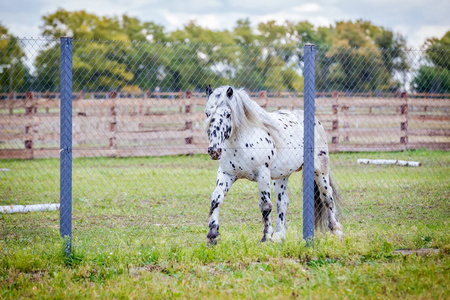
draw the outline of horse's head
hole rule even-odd
[[[208,153],[213,160],[217,160],[220,159],[225,140],[231,136],[233,128],[232,123],[232,113],[229,102],[233,95],[233,89],[230,87],[222,87],[213,91],[209,84],[206,88],[206,94],[208,98],[208,101],[205,109],[206,119],[205,123],[209,141]]]

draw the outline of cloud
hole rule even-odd
[[[321,10],[321,7],[316,3],[310,3],[302,5],[293,7],[292,10],[295,12],[303,13],[308,12],[317,12]]]
[[[148,11],[157,11],[161,9],[177,14],[181,13],[184,14],[209,14],[213,13],[219,15],[223,14],[227,14],[228,10],[225,9],[223,1],[217,0],[191,0],[187,1],[167,0],[157,0],[156,3],[145,3],[145,5],[141,5],[141,9],[144,9]]]
[[[193,14],[179,13],[175,13],[168,11],[162,11],[161,14],[165,20],[167,24],[166,29],[169,31],[180,29],[185,25],[191,21],[195,21],[195,23],[205,28],[213,30],[231,29],[234,26],[235,22],[233,22],[229,15],[202,14]]]
[[[333,23],[334,23],[332,19],[325,15],[320,13],[323,9],[319,4],[315,3],[309,3],[301,5],[292,7],[293,8],[286,8],[280,11],[263,14],[253,17],[254,23],[266,22],[272,20],[277,21],[280,25],[286,21],[298,22],[303,21],[308,21],[312,24],[316,26],[328,26]]]
[[[446,32],[450,30],[450,26],[444,26],[440,25],[436,26],[431,26],[425,25],[427,26],[422,26],[410,34],[409,42],[414,48],[418,48],[422,46],[426,39],[434,37],[438,38],[442,38]]]
[[[277,11],[258,14],[253,14],[249,15],[241,12],[224,12],[220,14],[214,13],[196,13],[175,12],[172,10],[161,10],[160,15],[164,18],[166,25],[167,23],[166,29],[170,31],[182,28],[186,24],[190,21],[193,20],[201,26],[210,29],[217,30],[226,29],[230,30],[236,26],[237,20],[241,19],[248,18],[255,29],[259,23],[275,20],[278,24],[283,24],[286,20],[296,22],[307,20],[316,26],[328,26],[333,23],[332,19],[322,16],[316,13],[321,11],[321,7],[317,4],[313,3],[309,3],[309,4],[280,9],[279,6]]]
[[[417,0],[399,0],[395,1],[389,0],[381,0],[377,1],[367,0],[361,0],[357,1],[341,1],[338,6],[345,12],[347,17],[352,20],[362,19],[369,20],[375,25],[382,26],[400,33],[406,37],[409,44],[415,47],[422,44],[427,36],[422,35],[428,30],[423,28],[428,27],[429,33],[432,34],[432,28],[442,31],[443,26],[450,29],[450,19],[447,14],[450,10],[450,1],[442,0],[431,0],[427,1]]]
[[[138,1],[112,0],[114,1],[100,0],[95,1],[91,0],[63,1],[59,0],[44,0],[45,3],[42,7],[41,14],[50,14],[55,12],[58,8],[62,8],[69,11],[84,10],[91,13],[103,16],[119,16],[124,14],[133,15],[135,16],[141,13],[140,8],[140,2]],[[147,2],[153,3],[156,1],[154,0],[150,0]]]
[[[281,0],[277,1],[271,0],[228,0],[224,8],[233,12],[238,13],[246,14],[251,16],[254,15],[258,15],[281,11],[287,8],[289,9],[298,4],[298,1],[294,0]]]
[[[298,22],[303,21],[308,21],[315,26],[319,27],[320,26],[328,26],[333,23],[332,19],[326,17],[320,16],[313,16],[301,15],[295,14],[291,12],[279,12],[281,13],[269,14],[263,15],[255,17],[251,19],[253,21],[253,25],[256,25],[262,22],[272,21],[273,20],[277,22],[278,24],[282,24],[286,21]]]

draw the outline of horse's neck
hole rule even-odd
[[[246,114],[242,117],[248,118],[246,123],[250,125],[254,124],[258,124],[258,126],[265,124],[271,123],[271,118],[269,113],[256,102],[250,98],[246,98],[248,99],[243,100],[243,110]]]
[[[256,102],[254,100],[250,99],[249,100],[247,103],[247,109],[251,110],[251,111],[255,116],[256,117],[261,119],[262,118],[268,118],[269,113]]]

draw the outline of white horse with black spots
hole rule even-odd
[[[301,170],[303,166],[303,111],[297,110],[293,111],[283,110],[270,113],[266,111],[250,98],[244,90],[235,90],[227,85],[213,90],[209,84],[205,89],[208,99],[205,110],[206,118],[205,124],[209,141],[208,153],[213,160],[219,160],[216,186],[211,198],[211,205],[209,225],[209,231],[207,235],[208,242],[214,244],[219,234],[219,210],[227,193],[235,181],[242,178],[257,182],[260,196],[260,208],[264,225],[262,241],[271,240],[278,242],[284,241],[286,234],[286,218],[289,202],[287,190],[288,179],[291,174]],[[336,216],[336,206],[337,194],[330,179],[328,149],[325,131],[319,121],[315,120],[315,146],[314,157],[315,179],[315,227],[321,227],[327,222],[332,234],[343,237],[342,227]],[[271,221],[271,213],[273,207],[271,193],[271,180],[273,180],[274,196],[277,208],[277,219],[274,233]]]

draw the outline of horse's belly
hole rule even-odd
[[[227,142],[224,148],[220,164],[222,170],[239,178],[245,178],[253,181],[257,178],[260,167],[271,167],[276,156],[276,148],[273,139],[263,131],[257,128],[249,132],[249,134],[240,136],[236,141],[231,142]]]
[[[271,174],[272,179],[276,179],[287,176],[302,169],[303,161],[303,145],[294,149],[278,149],[276,158],[270,168]]]
[[[220,169],[228,174],[235,176],[238,179],[247,179],[252,181],[256,180],[258,172],[258,165],[246,162],[242,160],[237,160],[230,157],[225,156],[220,159]]]
[[[277,154],[275,159],[271,167],[271,175],[273,179],[275,179],[289,175],[295,172],[300,170],[303,164],[303,148],[304,150],[302,134],[300,134],[302,129],[300,126],[296,125],[297,126],[290,127],[284,130],[280,140],[277,146]]]

